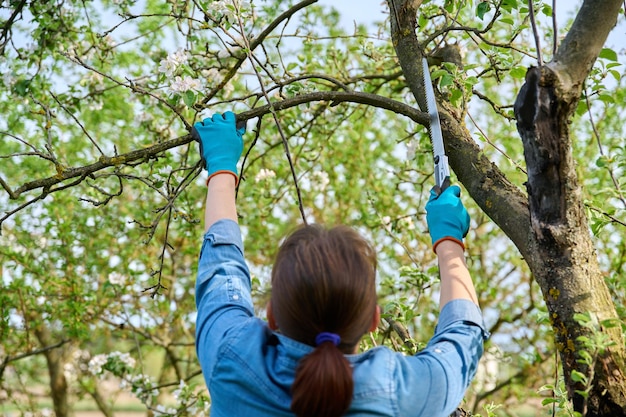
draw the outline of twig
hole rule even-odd
[[[587,91],[586,85],[584,86],[583,91],[588,111],[587,110],[589,120],[597,143],[600,154],[604,157],[605,155],[601,142],[600,135],[595,123],[591,109],[591,105]],[[618,180],[617,180],[613,171],[610,167],[607,167],[609,174],[618,194],[619,199],[626,208],[626,201],[623,196],[621,188]]]
[[[552,57],[556,56],[556,54],[558,47],[558,24],[556,14],[556,0],[553,0],[552,5],[552,13],[553,35],[553,46]]]
[[[505,151],[500,148],[494,143],[490,140],[486,133],[482,130],[468,111],[468,116],[474,125],[489,144],[495,149],[499,152],[505,157],[518,169],[525,174],[527,174],[527,171],[510,157],[506,153]]]
[[[21,210],[38,201],[46,198],[49,194],[69,188],[78,184],[84,180],[87,175],[81,177],[75,181],[70,183],[63,186],[52,189],[49,187],[44,187],[40,195],[22,204],[15,209],[10,211],[5,211],[5,215],[0,218],[0,236],[2,233],[2,229],[1,227],[4,221],[5,221],[14,214]]]
[[[65,339],[53,345],[48,346],[28,352],[23,353],[13,356],[6,356],[0,365],[0,382],[2,379],[4,370],[9,363],[31,356],[37,355],[60,347],[67,343],[71,342],[69,339]]]
[[[84,62],[75,54],[71,55],[65,52],[61,52],[61,54],[71,61],[72,61],[95,73],[96,73],[118,85],[125,87],[136,93],[147,95],[158,101],[167,107],[175,113],[188,131],[191,131],[191,126],[186,119],[175,106],[171,105],[168,101],[159,96],[141,88],[132,80],[126,78],[127,83],[121,82],[110,75],[102,72],[90,65]]]
[[[11,27],[17,18],[17,16],[21,14],[23,9],[27,2],[27,0],[22,0],[15,8],[9,19],[5,20],[1,35],[0,36],[0,56],[4,56],[5,52],[6,45],[11,37],[10,33],[11,31]]]
[[[51,96],[64,111],[76,122],[83,132],[100,153],[103,157],[105,155],[101,148],[100,148],[96,142],[85,128],[81,122],[76,118],[74,114],[67,109],[59,100],[55,94],[51,91],[48,92]]]
[[[257,78],[263,95],[269,106],[270,113],[271,113],[282,141],[286,157],[290,166],[292,177],[296,191],[300,213],[304,224],[308,224],[304,210],[301,192],[294,164],[292,158],[288,142],[280,122],[278,118],[277,113],[266,90],[262,79],[254,63],[254,57],[252,53],[250,43],[247,36],[245,36],[245,31],[239,13],[238,6],[235,1],[233,3],[237,11],[238,21],[245,45],[248,52],[248,57],[255,74]]]
[[[251,52],[264,42],[265,38],[269,36],[274,29],[282,22],[288,19],[300,10],[318,1],[319,0],[305,0],[296,4],[286,11],[281,14],[250,42],[249,47],[249,52]],[[202,104],[208,103],[218,92],[222,90],[237,72],[246,60],[248,56],[244,55],[236,60],[237,61],[224,77],[221,82],[208,92],[205,98],[203,99]],[[202,10],[197,0],[193,0],[198,9]],[[204,15],[208,18],[210,16]]]
[[[253,149],[257,142],[259,137],[259,134],[261,130],[262,118],[258,118],[256,127],[255,132],[255,136],[244,157],[242,161],[241,174],[241,179],[245,181],[244,171],[245,171],[247,161],[252,149]],[[237,199],[240,183],[241,185],[241,180],[237,185],[236,190],[236,197]]]
[[[543,66],[543,62],[542,58],[540,41],[537,27],[535,19],[533,4],[533,0],[528,0],[529,14],[536,46],[538,65],[539,67]]]

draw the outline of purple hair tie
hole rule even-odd
[[[327,332],[321,332],[316,336],[315,341],[316,346],[318,346],[326,342],[331,342],[336,346],[340,345],[341,338],[338,334]]]

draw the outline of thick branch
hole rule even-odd
[[[614,28],[623,0],[585,0],[582,5],[571,28],[560,46],[552,63],[548,64],[559,74],[564,85],[565,92],[569,93],[577,102],[585,79],[586,79],[606,40],[610,31]]]
[[[424,52],[416,36],[417,18],[417,10],[423,1],[401,0],[388,0],[390,10],[391,34],[393,43],[408,86],[416,99],[418,104],[421,109],[426,109],[425,92],[423,82],[423,72],[421,63]]]
[[[466,187],[472,197],[482,209],[511,239],[525,257],[528,252],[531,237],[529,233],[530,223],[527,199],[521,190],[510,182],[496,166],[482,153],[461,121],[456,119],[447,109],[450,105],[439,100],[438,105],[446,150],[450,164],[460,182]],[[408,0],[388,0],[391,12],[391,28],[393,43],[408,85],[421,108],[425,108],[425,97],[421,61],[423,54],[422,47],[419,43],[415,31],[417,7],[422,3]]]
[[[12,200],[16,199],[26,192],[42,188],[42,196],[47,195],[52,187],[69,179],[74,178],[84,179],[101,170],[114,166],[118,166],[142,160],[148,160],[167,150],[188,144],[193,140],[190,134],[173,139],[158,143],[149,147],[135,150],[127,153],[111,157],[101,156],[97,162],[76,168],[68,168],[57,166],[58,173],[52,176],[31,181],[14,190],[10,189],[7,184],[2,184]],[[331,106],[346,102],[363,104],[391,111],[398,114],[406,116],[417,123],[425,126],[428,122],[428,116],[416,109],[401,102],[389,99],[375,94],[356,92],[330,91],[322,91],[298,96],[246,111],[237,115],[238,120],[245,121],[270,113],[270,107],[277,111],[284,110],[306,103],[322,101],[331,102]],[[15,210],[0,219],[0,224],[9,217],[19,210]]]

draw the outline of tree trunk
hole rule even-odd
[[[588,224],[580,194],[569,138],[568,121],[575,102],[568,102],[557,94],[561,90],[557,75],[547,67],[530,69],[515,104],[517,127],[523,142],[528,174],[527,186],[532,227],[536,248],[526,260],[542,290],[548,309],[563,367],[566,384],[575,410],[587,416],[626,416],[626,378],[623,372],[625,354],[620,327],[605,327],[608,321],[619,320],[599,266],[588,229]],[[593,339],[596,332],[601,332],[615,344],[604,352],[596,352],[579,341],[580,335]],[[578,313],[588,313],[600,323],[597,329],[581,326],[574,316]],[[590,366],[580,361],[583,349],[592,355],[595,365]],[[572,371],[580,372],[589,379],[588,385],[573,376]],[[588,399],[579,393],[591,387]]]
[[[52,349],[47,349],[44,353],[46,360],[50,380],[49,382],[52,400],[56,417],[66,417],[69,415],[68,392],[67,382],[63,370],[64,362],[63,358],[64,351],[63,347]],[[42,325],[34,331],[41,346],[48,346],[53,344],[52,337],[49,330]]]
[[[626,416],[626,354],[620,328],[606,326],[609,321],[619,319],[600,270],[590,234],[571,152],[568,123],[580,97],[582,86],[617,19],[622,0],[586,0],[550,65],[528,70],[527,80],[515,103],[518,130],[523,140],[528,173],[527,195],[509,181],[482,153],[463,124],[463,118],[438,96],[442,129],[450,164],[456,175],[482,210],[495,222],[520,250],[542,290],[550,315],[569,393],[576,410],[588,416]],[[411,0],[388,0],[393,43],[408,85],[421,107],[423,100],[422,74],[419,63],[425,49],[419,42],[415,32],[418,3]],[[585,347],[579,336],[605,335],[613,345],[601,353],[588,350],[594,360],[591,367],[579,362],[581,349]],[[595,330],[582,326],[575,318],[576,313],[585,313],[597,320],[599,325]],[[586,386],[580,380],[578,372],[590,380]],[[591,387],[587,399],[579,392]]]

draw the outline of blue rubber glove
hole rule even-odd
[[[470,219],[469,214],[463,205],[460,196],[461,188],[455,185],[446,188],[439,195],[437,187],[431,188],[429,200],[426,205],[427,218],[427,222],[433,246],[433,251],[435,251],[438,244],[446,240],[451,240],[456,242],[464,248],[463,239],[468,234]]]
[[[208,172],[209,179],[216,174],[226,172],[234,174],[237,184],[239,180],[237,164],[243,150],[243,135],[246,131],[244,123],[241,127],[237,128],[236,117],[233,112],[228,111],[222,114],[214,114],[211,118],[207,118],[200,122],[195,123],[192,132],[192,137],[198,141],[200,146],[200,154],[204,165]]]

